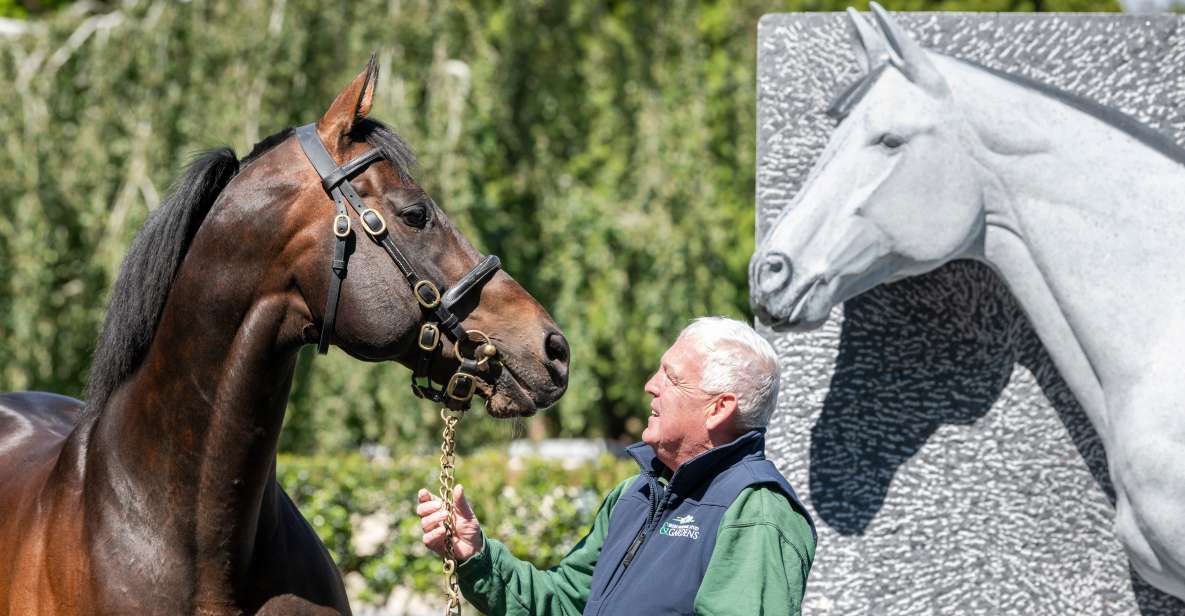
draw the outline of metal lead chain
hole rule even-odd
[[[442,434],[443,438],[441,449],[439,482],[440,486],[439,496],[447,512],[447,517],[444,523],[445,529],[445,556],[443,570],[447,588],[448,603],[445,612],[446,616],[461,616],[461,597],[456,570],[457,564],[453,549],[455,537],[455,509],[453,495],[455,481],[454,474],[455,444],[455,429],[460,417],[459,412],[455,413],[443,406],[439,412],[444,425]]]

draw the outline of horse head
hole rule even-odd
[[[839,95],[827,112],[840,121],[793,204],[784,210],[764,238],[750,261],[751,304],[759,319],[779,330],[816,328],[827,319],[831,307],[887,281],[927,272],[950,260],[974,254],[983,234],[982,175],[972,155],[975,132],[956,106],[949,85],[928,54],[877,3],[871,3],[875,25],[850,8],[848,14],[854,30],[853,42],[864,77]]]
[[[250,227],[263,222],[267,226],[248,233],[279,236],[276,272],[291,289],[292,311],[299,344],[317,341],[327,329],[327,340],[350,355],[368,361],[394,360],[442,384],[480,347],[466,339],[447,340],[443,321],[431,350],[422,349],[422,325],[440,317],[417,291],[409,270],[431,284],[435,298],[460,320],[453,332],[484,333],[472,342],[491,342],[497,354],[476,375],[475,393],[485,398],[491,416],[527,416],[554,403],[566,389],[569,347],[554,320],[526,290],[496,265],[482,269],[482,256],[411,176],[412,155],[400,138],[380,123],[367,117],[373,103],[377,69],[374,61],[340,93],[315,125],[315,133],[334,164],[344,167],[375,149],[381,156],[350,175],[347,184],[365,210],[353,211],[331,198],[299,135],[289,136],[257,156],[248,156],[239,175],[227,188],[222,198],[262,203],[258,216],[235,216],[234,225]],[[333,270],[340,237],[346,263],[338,300],[330,300]],[[484,272],[462,297],[450,297],[447,291],[474,270]],[[406,261],[406,269],[381,241],[385,236]],[[228,245],[243,240],[242,234],[226,233]],[[230,208],[215,209],[214,222],[226,216]],[[336,305],[335,318],[325,318]]]

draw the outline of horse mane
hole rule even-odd
[[[96,413],[105,406],[111,394],[139,367],[152,341],[175,276],[192,240],[218,196],[242,168],[289,138],[294,129],[288,128],[261,140],[241,162],[230,147],[221,147],[199,154],[175,183],[165,201],[151,213],[133,240],[112,290],[105,320],[93,357],[85,395],[87,413]],[[404,182],[410,182],[415,156],[399,135],[377,120],[363,119],[355,124],[349,137],[368,143],[379,150]]]
[[[825,111],[826,115],[838,121],[842,121],[870,90],[873,85],[889,66],[887,62],[881,64],[867,72],[850,85],[843,88],[835,95]]]
[[[356,122],[348,136],[354,141],[367,143],[381,152],[385,160],[389,162],[403,183],[413,182],[412,171],[416,165],[416,157],[408,145],[396,132],[380,121],[368,118],[364,118]],[[262,140],[242,159],[240,166],[244,167],[290,137],[294,132],[294,128],[286,128]]]
[[[393,130],[379,121],[368,118],[364,118],[354,124],[349,137],[356,141],[364,141],[381,152],[384,158],[394,169],[403,184],[414,182],[412,171],[416,165],[416,158],[413,152],[403,139]]]
[[[930,53],[948,58],[1038,93],[1093,117],[1114,128],[1136,139],[1147,146],[1179,164],[1185,165],[1185,149],[1172,138],[1124,113],[1084,97],[1068,92],[1034,79],[993,68],[977,62],[927,50]],[[853,83],[845,87],[833,98],[826,111],[827,115],[839,121],[843,120],[868,92],[890,64],[885,62],[866,73]]]
[[[105,321],[93,358],[86,391],[86,406],[89,412],[101,409],[111,394],[139,365],[151,342],[175,274],[192,239],[218,195],[239,169],[238,159],[231,148],[221,147],[199,155],[175,184],[166,200],[150,214],[133,241],[112,290]]]
[[[1134,138],[1147,146],[1179,164],[1185,165],[1185,149],[1173,139],[1161,132],[1120,111],[1106,106],[1085,97],[1065,91],[1031,78],[986,66],[974,61],[958,58],[951,58],[959,62],[1028,89],[1030,89],[1095,118],[1108,125]]]

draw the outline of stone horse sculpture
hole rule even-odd
[[[1101,438],[1116,493],[1116,531],[1136,571],[1156,587],[1185,599],[1185,290],[1185,149],[1116,111],[1035,82],[922,49],[879,5],[872,4],[873,23],[849,9],[856,53],[865,75],[836,99],[828,111],[840,121],[793,204],[783,211],[761,242],[750,263],[751,303],[760,320],[779,331],[811,329],[826,321],[831,307],[883,283],[927,272],[955,258],[987,262],[1006,282]]]
[[[483,330],[497,348],[481,346],[486,360],[474,386],[492,416],[526,416],[557,401],[567,386],[568,346],[548,313],[517,283],[488,263],[410,176],[411,153],[395,133],[368,117],[378,71],[374,61],[341,92],[315,126],[283,131],[259,144],[242,162],[226,147],[199,159],[138,233],[115,285],[90,377],[86,402],[47,393],[0,394],[0,615],[71,614],[349,614],[338,567],[276,479],[276,450],[299,349],[321,339],[362,360],[400,362],[442,382],[477,354],[462,345],[437,345],[425,356],[422,324],[443,304],[459,321],[440,320],[440,329]],[[356,217],[326,194],[331,189],[363,207]],[[437,288],[434,308],[425,284],[410,285],[412,270]],[[306,142],[324,145],[315,171]],[[341,164],[339,177],[321,182],[320,171]],[[406,260],[395,267],[388,240]]]

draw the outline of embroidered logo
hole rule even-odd
[[[700,531],[700,527],[694,524],[695,520],[694,515],[686,515],[673,518],[662,525],[659,530],[659,535],[674,537],[681,537],[693,540],[698,540]]]

